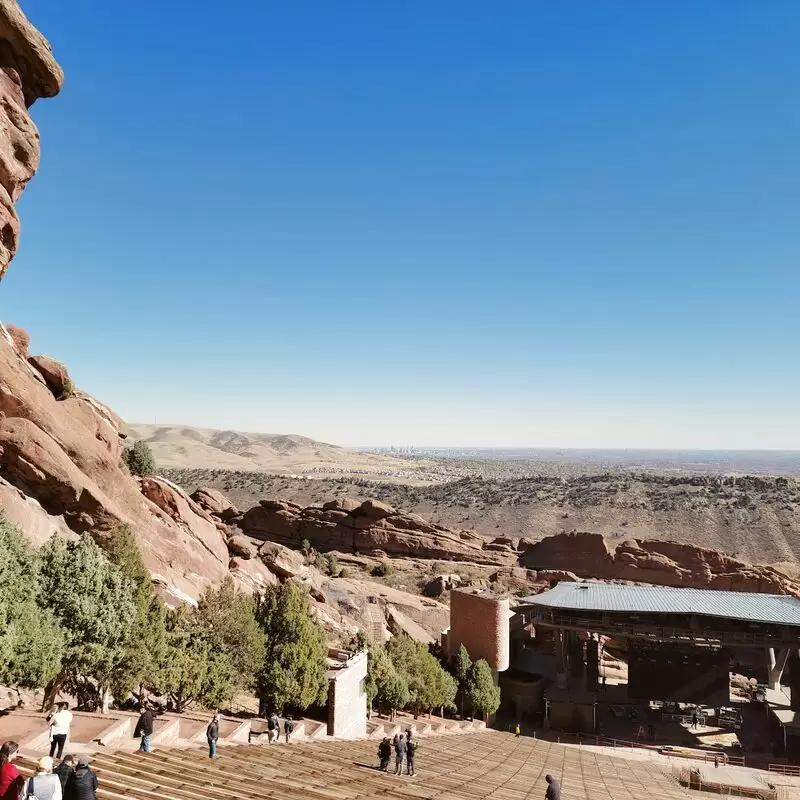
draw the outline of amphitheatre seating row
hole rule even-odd
[[[376,741],[314,741],[301,744],[221,747],[219,758],[212,762],[200,748],[167,748],[148,754],[100,751],[93,756],[93,766],[99,775],[99,800],[226,800],[273,798],[277,800],[364,800],[380,796],[389,800],[439,799],[444,800],[541,800],[545,789],[544,776],[549,772],[561,778],[564,800],[685,800],[689,794],[651,762],[626,760],[540,740],[489,731],[421,738],[414,777],[387,775],[376,770]],[[30,769],[32,763],[23,761],[21,767]]]

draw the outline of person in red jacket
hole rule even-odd
[[[18,744],[13,741],[7,741],[0,748],[0,800],[18,800],[24,786],[25,780],[13,763],[18,754]]]

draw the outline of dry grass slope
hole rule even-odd
[[[254,433],[227,430],[223,431],[180,426],[134,424],[128,426],[130,438],[145,440],[151,448],[160,468],[227,469],[285,474],[322,476],[343,474],[388,479],[414,480],[428,468],[428,461],[411,462],[383,455],[358,452],[298,435]]]

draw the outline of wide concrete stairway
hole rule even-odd
[[[654,764],[640,761],[629,761],[550,742],[489,731],[420,738],[415,778],[378,772],[375,740],[314,742],[274,745],[221,747],[218,759],[212,762],[200,748],[167,748],[148,755],[124,752],[98,752],[92,759],[99,778],[101,800],[225,800],[273,798],[277,800],[364,800],[375,797],[404,799],[433,798],[444,800],[524,800],[544,797],[544,774],[551,773],[561,778],[564,800],[672,800],[691,796]]]

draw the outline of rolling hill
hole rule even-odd
[[[432,463],[424,460],[410,461],[380,454],[359,452],[294,434],[272,434],[196,428],[187,426],[132,424],[128,426],[130,439],[142,439],[151,447],[160,470],[177,468],[238,470],[286,475],[321,477],[341,475],[360,476],[415,483],[426,483],[434,478],[426,473]]]

